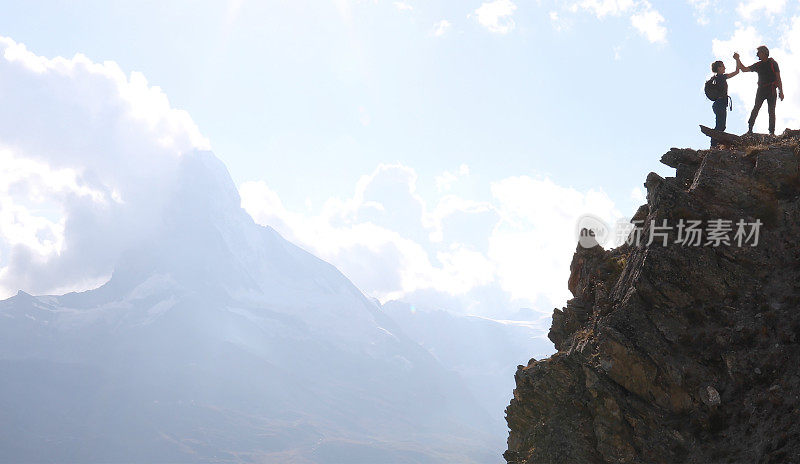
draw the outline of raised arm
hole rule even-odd
[[[740,59],[738,52],[734,53],[733,58],[735,59],[737,66],[737,71],[741,70],[742,71],[747,72],[751,71],[749,67],[743,65]]]
[[[725,74],[726,79],[728,79],[735,76],[740,72],[737,65],[737,67],[736,71],[729,73]]]

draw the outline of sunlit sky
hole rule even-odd
[[[671,173],[657,161],[671,146],[705,148],[709,141],[696,129],[698,124],[714,125],[711,103],[701,93],[713,60],[722,59],[733,70],[732,51],[739,50],[746,65],[755,61],[755,46],[767,44],[782,68],[786,100],[778,105],[778,131],[800,125],[800,3],[783,0],[714,1],[573,0],[417,1],[106,1],[2,2],[0,34],[45,58],[85,56],[95,64],[113,60],[126,75],[137,71],[168,98],[171,107],[186,111],[239,186],[244,206],[258,222],[273,226],[291,240],[337,266],[366,293],[384,301],[398,297],[419,305],[502,317],[524,306],[548,313],[567,299],[566,277],[575,242],[572,229],[576,216],[589,211],[608,219],[632,215],[643,199],[642,183],[648,172]],[[29,238],[9,235],[19,216],[0,231],[0,289],[6,297],[23,284],[9,276],[8,249],[24,243],[55,260],[64,241],[36,248],[36,227]],[[735,110],[728,118],[729,132],[744,132],[755,89],[755,75],[747,74],[730,81]],[[34,293],[80,287],[105,275],[95,269],[71,283],[64,279],[26,289]],[[62,218],[50,218],[52,234],[63,233]],[[24,92],[24,83],[7,84],[2,92]],[[2,107],[5,119],[28,109]],[[766,130],[766,107],[756,128]],[[13,201],[8,185],[0,194]]]

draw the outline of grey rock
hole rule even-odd
[[[719,405],[721,401],[719,393],[713,386],[709,385],[704,388],[701,388],[700,393],[701,400],[708,406],[715,406]]]

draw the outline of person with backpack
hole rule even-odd
[[[756,118],[765,99],[768,103],[769,125],[769,133],[774,136],[775,128],[775,110],[778,96],[782,102],[784,100],[784,96],[778,63],[773,59],[769,57],[769,51],[767,47],[763,45],[757,48],[757,56],[760,60],[751,66],[745,66],[741,63],[738,53],[733,54],[737,64],[737,70],[741,70],[745,72],[755,71],[758,75],[758,86],[756,94],[755,104],[751,113],[748,123],[749,127],[748,134],[752,133],[753,128]],[[776,97],[776,88],[778,92]]]
[[[736,76],[739,72],[738,66],[736,71],[731,73],[725,74],[725,64],[721,61],[714,61],[711,66],[712,72],[716,74],[707,81],[704,89],[707,97],[713,101],[712,107],[716,120],[715,130],[724,131],[726,127],[727,109],[729,99],[727,79]],[[711,147],[715,147],[718,143],[713,137],[711,140]]]

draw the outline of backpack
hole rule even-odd
[[[704,88],[705,94],[711,101],[715,101],[720,98],[724,96],[721,86],[717,81],[717,77],[716,75],[705,82]]]
[[[768,58],[769,64],[770,64],[770,68],[774,76],[775,74],[775,63],[773,59],[774,58]],[[769,83],[763,84],[759,84],[759,87],[773,86],[777,86],[777,80],[774,81]]]

